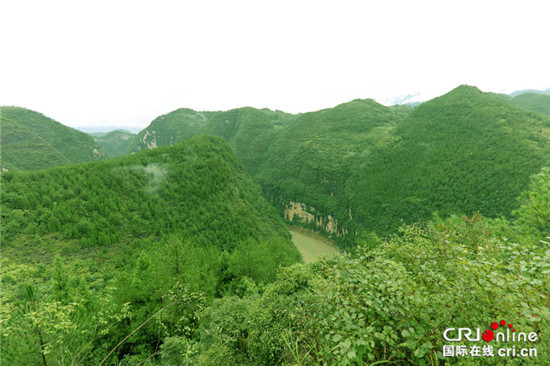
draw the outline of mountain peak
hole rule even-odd
[[[464,84],[462,84],[454,89],[448,93],[446,94],[456,94],[460,93],[463,94],[476,95],[480,95],[484,93],[476,87]]]

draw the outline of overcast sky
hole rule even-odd
[[[416,99],[428,99],[446,92],[461,84],[476,85],[483,91],[510,92],[520,89],[544,89],[550,87],[550,1],[483,1],[416,1],[412,0],[340,1],[204,1],[6,1],[0,0],[0,40],[0,105],[17,105],[35,110],[72,127],[109,126],[143,128],[159,115],[184,106],[198,110],[225,110],[242,106],[265,107],[292,112],[305,112],[330,107],[357,98],[372,98],[384,103],[404,95],[420,93]]]

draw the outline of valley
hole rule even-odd
[[[550,100],[547,95],[525,93],[515,96],[486,93],[464,84],[439,97],[415,106],[385,106],[370,99],[358,99],[327,109],[297,114],[247,107],[223,111],[197,111],[183,107],[158,117],[137,135],[123,130],[86,135],[37,112],[17,107],[1,107],[1,173],[2,362],[11,365],[289,365],[444,364],[442,333],[449,327],[487,327],[496,319],[510,319],[522,333],[538,333],[536,365],[550,361],[550,338],[545,330],[550,326],[550,249]]]

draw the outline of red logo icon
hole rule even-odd
[[[493,340],[494,338],[494,332],[490,330],[487,330],[482,333],[482,339],[487,342],[489,342]]]
[[[482,334],[482,339],[487,342],[489,342],[493,340],[495,336],[494,337],[494,333],[492,330],[497,330],[500,326],[504,327],[507,323],[505,320],[501,320],[500,323],[494,322],[493,321],[490,325],[491,330],[485,330]],[[510,328],[514,328],[512,324],[508,324],[509,329]],[[515,329],[512,329],[512,332],[515,332]]]

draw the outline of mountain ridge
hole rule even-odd
[[[62,124],[38,112],[18,107],[0,107],[0,116],[2,128],[2,170],[8,169],[33,170],[74,163],[104,159],[105,155],[102,149],[89,135]]]

